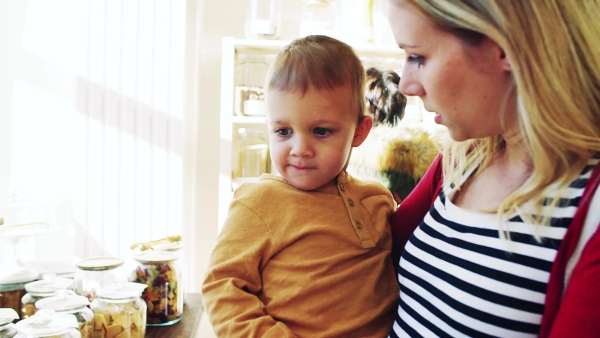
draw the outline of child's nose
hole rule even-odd
[[[309,157],[314,155],[314,152],[312,147],[310,143],[306,138],[301,136],[297,136],[292,146],[291,153],[292,156],[303,157]]]

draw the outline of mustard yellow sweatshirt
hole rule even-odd
[[[392,242],[388,219],[394,208],[393,198],[388,190],[380,184],[358,181],[342,171],[335,183],[310,192],[296,189],[279,176],[264,174],[259,182],[242,184],[236,191],[226,221],[211,255],[209,267],[202,286],[203,300],[208,317],[217,335],[223,337],[386,337],[393,323],[398,299],[398,290],[390,255]]]

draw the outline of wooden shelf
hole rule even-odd
[[[284,47],[291,41],[285,40],[260,40],[238,39],[232,39],[231,41],[237,53],[246,54],[276,54]],[[360,44],[350,44],[361,57],[405,58],[405,53],[398,46],[391,44],[376,44],[362,43]]]

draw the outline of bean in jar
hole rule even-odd
[[[176,261],[179,257],[178,253],[166,251],[151,251],[142,252],[134,257],[139,263],[134,276],[134,282],[145,284],[147,286],[142,295],[142,299],[147,303],[147,326],[161,326],[174,324],[181,320],[183,309],[184,301],[180,286],[181,273]]]

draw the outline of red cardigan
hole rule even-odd
[[[594,170],[589,180],[577,211],[557,253],[550,275],[546,296],[545,308],[539,333],[540,337],[600,337],[600,231],[596,230],[583,249],[579,261],[572,272],[568,287],[564,290],[565,271],[568,261],[577,245],[590,203],[600,182],[600,163]],[[392,255],[396,266],[404,247],[413,232],[422,221],[441,189],[442,175],[441,155],[439,155],[419,183],[411,193],[400,205],[391,218],[392,232],[394,243]]]

